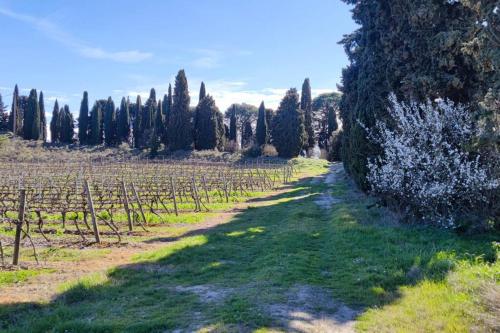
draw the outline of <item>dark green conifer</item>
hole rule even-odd
[[[269,136],[268,131],[268,127],[264,102],[261,102],[259,109],[257,122],[256,129],[256,140],[258,145],[260,146],[265,144],[268,143]]]
[[[173,102],[172,108],[169,117],[168,136],[168,140],[171,150],[186,149],[192,149],[193,140],[190,107],[189,109],[190,100],[187,81],[184,70],[180,70],[176,78],[174,89]]]
[[[40,119],[40,112],[39,103],[36,90],[32,89],[28,98],[28,104],[24,119],[23,128],[23,138],[27,140],[39,140],[41,137],[40,128],[41,130]]]
[[[127,100],[123,97],[121,101],[120,108],[118,115],[117,128],[118,133],[117,134],[119,142],[129,142],[130,136],[130,119],[129,102],[127,98]]]
[[[58,124],[60,115],[59,114],[59,107],[57,99],[56,99],[53,110],[50,125],[51,141],[52,143],[56,143],[60,141],[60,135],[59,128]]]
[[[116,112],[114,103],[111,97],[109,97],[106,104],[105,108],[104,117],[104,139],[107,146],[116,145],[117,141],[116,117]]]
[[[88,95],[87,91],[84,91],[83,96],[81,103],[78,121],[78,136],[80,145],[84,145],[88,143],[89,120],[89,112]]]
[[[9,118],[7,111],[7,109],[3,101],[2,96],[0,93],[0,131],[7,131],[9,128],[8,118]]]
[[[71,113],[68,105],[63,106],[65,107],[60,112],[60,122],[61,126],[60,130],[61,136],[61,142],[64,143],[69,144],[73,143],[74,139],[74,128],[75,128],[73,115]]]
[[[23,136],[23,124],[24,114],[20,108],[19,101],[19,90],[17,84],[16,84],[14,89],[11,107],[11,112],[9,116],[9,126],[15,136],[16,135]]]
[[[210,149],[216,149],[218,142],[220,133],[218,129],[218,123],[217,114],[220,113],[217,107],[216,107],[214,99],[210,96],[206,96],[200,100],[195,112],[194,131],[194,139],[195,149],[199,150]]]
[[[39,98],[40,119],[40,129],[41,137],[40,139],[44,142],[48,141],[47,140],[47,128],[45,112],[44,99],[43,93],[41,90]]]
[[[103,143],[102,130],[102,113],[100,104],[96,102],[93,107],[91,111],[89,131],[89,137],[88,135],[89,144],[94,145],[99,145]]]
[[[138,95],[136,100],[135,113],[135,117],[133,127],[133,131],[134,147],[139,148],[141,147],[142,131],[142,103],[140,95]]]
[[[243,147],[247,147],[251,145],[253,142],[253,132],[252,123],[248,120],[244,123],[243,127],[242,136],[242,145]]]
[[[330,137],[332,133],[338,129],[338,125],[336,117],[336,112],[334,107],[332,106],[331,105],[328,109],[328,137]]]
[[[299,97],[296,89],[294,88],[288,90],[285,96],[281,102],[274,119],[273,120],[273,127],[272,131],[273,135],[273,142],[279,154],[279,156],[287,158],[295,157],[299,155],[304,143],[305,134],[304,123],[304,116],[299,107]]]
[[[206,91],[204,82],[202,81],[201,83],[199,95],[199,103],[205,96],[206,98]]]
[[[304,148],[313,148],[315,145],[315,135],[313,126],[312,103],[311,89],[310,82],[309,78],[306,78],[303,83],[302,87],[301,102],[300,108],[304,114],[304,122],[306,139]]]
[[[236,141],[237,137],[237,125],[236,112],[236,108],[234,104],[233,107],[230,118],[229,133],[229,140],[232,141]]]

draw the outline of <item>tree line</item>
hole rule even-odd
[[[272,145],[281,157],[294,157],[318,144],[323,148],[327,148],[331,135],[338,127],[336,120],[337,103],[340,95],[335,93],[322,95],[313,100],[309,78],[304,80],[301,96],[295,88],[288,90],[276,111],[266,108],[264,102],[257,107],[243,103],[231,105],[224,114],[217,107],[214,98],[207,94],[205,84],[201,83],[197,107],[190,107],[190,98],[187,79],[184,70],[180,70],[175,79],[174,87],[169,85],[168,92],[161,98],[157,98],[155,88],[151,89],[148,99],[143,103],[139,95],[134,102],[124,96],[117,107],[112,98],[96,100],[90,108],[88,92],[84,92],[76,122],[67,104],[61,107],[56,99],[53,109],[50,125],[51,143],[116,146],[126,142],[135,148],[149,149],[154,156],[161,149],[178,150],[236,150],[239,146],[260,155],[266,145]],[[28,97],[20,96],[17,84],[14,91],[10,114],[8,114],[0,96],[0,130],[10,130],[16,135],[28,140],[48,140],[47,136],[43,92],[37,96],[37,91],[33,88]]]

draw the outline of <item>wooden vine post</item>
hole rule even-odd
[[[170,183],[172,192],[174,208],[176,216],[178,216],[178,211],[176,199],[176,192],[175,183],[172,176],[171,178],[170,176]]]
[[[14,244],[13,255],[13,265],[18,265],[19,260],[20,244],[21,238],[22,226],[24,222],[24,218],[26,205],[26,192],[25,188],[20,190],[20,194],[19,203],[20,201],[18,216],[18,220],[16,224],[15,240]]]
[[[128,225],[129,231],[132,232],[133,230],[133,225],[130,212],[129,204],[129,200],[127,191],[125,183],[122,180],[121,185],[123,194],[124,202],[124,207],[127,215]]]
[[[89,209],[91,216],[92,224],[95,237],[96,243],[101,243],[99,230],[98,228],[96,216],[93,203],[91,192],[89,184],[87,180],[84,180],[85,191],[87,196],[87,201]]]
[[[139,208],[142,218],[145,224],[148,225],[147,222],[145,214],[139,197],[134,184],[133,181],[131,184],[132,190]]]

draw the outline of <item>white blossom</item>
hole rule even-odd
[[[383,121],[378,121],[373,129],[364,127],[368,134],[368,138],[379,145],[383,151],[382,155],[368,161],[368,180],[374,193],[397,202],[407,210],[424,219],[437,222],[446,227],[455,227],[455,215],[461,208],[474,207],[487,201],[486,193],[499,188],[499,181],[491,178],[485,168],[481,165],[479,156],[471,156],[464,148],[477,133],[471,113],[465,106],[441,99],[420,104],[413,102],[399,103],[393,93],[389,97],[390,106],[388,110],[390,127]]]

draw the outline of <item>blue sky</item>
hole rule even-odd
[[[91,101],[112,96],[116,103],[123,96],[148,95],[150,87],[155,87],[158,95],[162,96],[180,68],[186,69],[193,105],[197,100],[200,81],[205,81],[208,93],[214,96],[221,111],[234,102],[243,102],[258,105],[263,99],[268,107],[276,107],[287,88],[300,86],[305,77],[310,77],[314,95],[324,92],[336,90],[336,84],[340,82],[341,69],[347,65],[347,58],[337,41],[356,28],[351,18],[350,8],[339,0],[249,0],[245,1],[225,0],[99,0],[72,1],[68,0],[0,0],[0,39],[4,50],[0,59],[0,92],[8,105],[16,82],[24,95],[32,88],[45,91],[47,113],[51,113],[53,101],[57,98],[61,104],[68,104],[73,113],[77,114],[83,90],[88,90]]]

